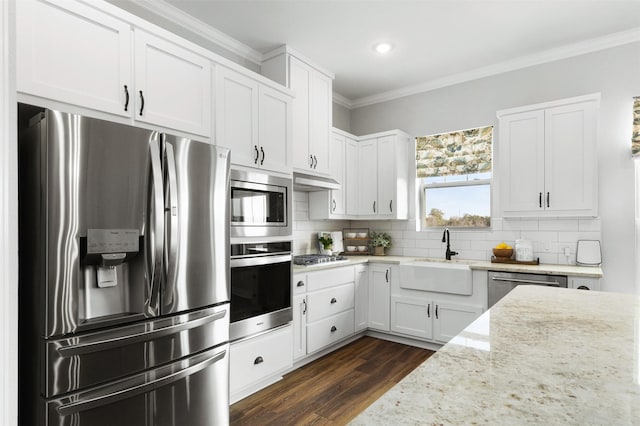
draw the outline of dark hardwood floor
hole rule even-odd
[[[291,425],[295,424],[340,425],[346,424],[384,393],[435,352],[428,350],[386,341],[370,337],[364,337],[288,374],[282,380],[267,388],[242,400],[231,406],[230,417],[231,425]]]

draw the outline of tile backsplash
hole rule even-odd
[[[601,240],[601,223],[599,218],[587,219],[524,219],[520,220],[493,218],[491,230],[450,230],[451,240],[451,249],[459,253],[459,258],[482,260],[489,260],[492,254],[491,249],[502,241],[514,246],[516,239],[523,238],[531,240],[534,248],[534,257],[539,257],[541,263],[554,264],[575,264],[577,241],[582,239],[591,240]],[[309,220],[308,203],[308,193],[295,191],[293,198],[294,203],[293,248],[294,255],[318,252],[316,241],[318,231],[338,231],[348,227],[366,227],[373,231],[390,233],[394,246],[387,250],[387,254],[421,257],[444,258],[446,246],[442,241],[442,230],[424,231],[415,231],[415,221],[353,221],[345,220],[341,221],[329,220],[317,221]]]

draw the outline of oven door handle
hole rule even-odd
[[[256,257],[230,259],[230,268],[239,267],[258,266],[278,263],[291,262],[292,258],[291,254],[285,255],[263,256]]]

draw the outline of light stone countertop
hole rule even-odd
[[[527,424],[600,425],[625,425],[640,424],[640,297],[633,295],[532,286],[518,286],[352,421],[351,425],[434,425],[482,424],[513,425]]]
[[[554,275],[566,275],[570,276],[600,278],[603,276],[601,267],[591,267],[571,265],[559,265],[551,264],[529,265],[515,264],[493,263],[489,261],[484,261],[457,259],[450,261],[443,259],[422,258],[407,256],[370,256],[346,256],[350,262],[332,263],[309,266],[293,265],[293,273],[301,273],[364,263],[375,263],[400,264],[417,260],[421,260],[435,262],[441,262],[468,263],[471,269],[513,272],[532,273]]]

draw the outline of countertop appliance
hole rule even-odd
[[[292,179],[256,172],[233,169],[230,176],[231,221],[230,226],[231,237],[265,237],[290,236],[292,231]]]
[[[518,285],[537,285],[567,288],[568,284],[567,276],[523,273],[508,272],[488,271],[488,308],[492,306]]]
[[[291,242],[287,241],[275,242],[232,244],[230,265],[231,269],[231,312],[230,339],[233,341],[286,324],[292,321],[292,267]]]
[[[599,240],[578,240],[577,244],[576,255],[576,264],[582,266],[600,266],[602,262],[602,258],[600,242]]]
[[[157,426],[229,424],[229,263],[228,200],[229,151],[212,145],[162,133],[51,110],[19,105],[20,320],[19,377],[20,424],[94,426],[125,424]],[[30,121],[24,117],[36,113]]]

